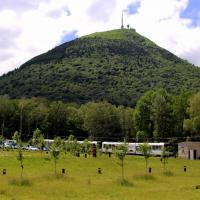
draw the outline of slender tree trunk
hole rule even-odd
[[[36,130],[38,127],[38,118],[36,118]]]
[[[124,180],[124,164],[123,159],[121,164],[122,168],[122,180]]]
[[[21,108],[20,113],[20,135],[22,135],[22,127],[23,113],[23,108]]]
[[[147,159],[145,159],[146,163],[146,177],[147,175],[147,165],[148,167]]]
[[[5,121],[3,117],[3,119],[1,129],[1,135],[4,136],[4,129]]]
[[[30,128],[31,125],[30,118],[29,116],[28,123],[28,134],[29,138],[31,134],[31,126]]]
[[[163,162],[164,168],[164,173],[166,170],[166,163],[165,158]]]
[[[21,184],[23,180],[23,170],[24,166],[23,168],[23,162],[21,162]]]
[[[55,176],[57,173],[57,169],[56,171],[57,166],[57,162],[58,161],[54,160],[54,170]]]
[[[3,139],[4,137],[4,117],[3,119],[1,129],[1,133]],[[3,143],[3,151],[5,149],[4,142]]]

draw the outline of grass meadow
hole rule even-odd
[[[0,151],[0,200],[62,200],[66,199],[81,200],[154,200],[196,200],[200,198],[200,189],[195,189],[196,185],[200,185],[200,160],[192,161],[176,158],[170,158],[166,167],[168,172],[163,175],[163,166],[158,157],[150,157],[148,166],[152,168],[152,173],[145,177],[145,162],[143,156],[126,156],[125,161],[125,173],[126,181],[121,182],[121,167],[117,164],[118,160],[113,155],[110,159],[107,155],[103,155],[96,158],[80,156],[80,158],[62,154],[58,162],[57,169],[58,175],[54,176],[54,164],[49,154],[43,153],[42,157],[40,152],[24,152],[24,179],[23,184],[20,184],[20,165],[17,159],[17,152],[13,151]],[[66,175],[61,175],[61,168],[66,169]],[[7,174],[3,176],[2,169],[6,169]],[[102,170],[102,174],[97,173],[99,166]],[[187,166],[187,172],[182,171],[184,166]]]

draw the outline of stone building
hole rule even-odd
[[[187,158],[191,160],[193,160],[200,159],[200,142],[182,142],[178,144],[178,156],[180,157]]]

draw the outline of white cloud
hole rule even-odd
[[[89,7],[88,12],[90,16],[93,16],[93,19],[97,21],[98,24],[99,20],[101,23],[101,21],[105,23],[111,19],[109,18],[113,18],[112,17],[111,13],[115,10],[116,4],[117,3],[116,0],[98,0],[96,1]]]
[[[2,37],[0,40],[0,74],[4,73],[17,67],[29,59],[50,49],[59,44],[64,35],[70,33],[77,29],[77,35],[80,36],[94,32],[120,28],[121,24],[121,13],[122,9],[126,9],[131,4],[139,0],[84,0],[37,0],[32,3],[26,3],[30,1],[18,0],[9,0],[5,3],[0,3],[0,33]],[[137,30],[141,34],[149,38],[159,45],[171,51],[177,55],[189,60],[193,63],[200,66],[200,58],[197,56],[200,49],[200,27],[195,27],[189,26],[191,19],[184,19],[180,18],[180,13],[188,6],[188,0],[140,0],[141,2],[137,12],[132,15],[125,14],[125,23],[129,24]]]
[[[197,36],[200,35],[200,27],[191,27],[192,19],[186,19],[180,18],[180,13],[186,8],[188,4],[188,0],[167,0],[163,1],[155,0],[147,1],[149,0],[142,0],[141,7],[137,15],[132,16],[132,20],[136,22],[136,28],[139,32],[152,40],[162,47],[167,49],[177,55],[185,59],[187,59],[192,63],[196,65],[200,66],[200,58],[198,58],[198,49],[200,49],[200,37]],[[156,8],[153,7],[156,5]],[[139,23],[142,22],[142,24]]]
[[[15,10],[16,11],[20,12],[25,10],[36,9],[42,1],[43,2],[47,2],[50,0],[36,0],[32,1],[22,0],[3,0],[5,1],[0,1],[0,10],[7,9]]]

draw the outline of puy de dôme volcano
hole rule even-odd
[[[96,33],[76,39],[58,46],[51,50],[28,61],[19,68],[0,77],[0,95],[8,94],[11,98],[30,97],[43,97],[53,100],[61,100],[68,102],[84,103],[93,100],[105,100],[118,105],[133,106],[141,95],[145,92],[151,89],[160,87],[165,88],[169,93],[176,94],[183,90],[200,90],[200,68],[194,66],[186,61],[179,58],[168,51],[158,46],[154,43],[131,29],[120,29],[104,32]]]

